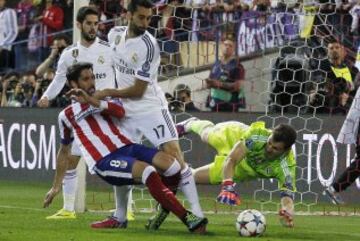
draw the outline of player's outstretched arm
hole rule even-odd
[[[236,143],[226,159],[223,170],[223,180],[230,179],[232,180],[233,179],[235,167],[237,163],[244,159],[246,152],[246,148],[243,142],[241,141],[237,143]]]
[[[226,159],[223,170],[223,177],[222,188],[220,193],[217,198],[217,201],[224,204],[231,205],[240,205],[241,202],[239,196],[236,192],[234,188],[235,185],[233,181],[234,172],[236,164],[240,161],[245,157],[246,149],[243,142],[238,142],[233,148],[229,155]]]
[[[134,85],[126,88],[120,89],[106,89],[99,91],[97,91],[94,95],[94,97],[101,100],[101,99],[105,99],[106,97],[121,98],[141,98],[144,94],[147,88],[148,82],[142,80],[136,79]]]
[[[54,198],[60,191],[62,186],[62,182],[66,171],[67,169],[67,160],[70,153],[70,151],[71,145],[65,145],[61,144],[60,148],[57,155],[57,159],[56,170],[54,178],[52,187],[47,193],[44,200],[43,205],[44,208],[48,207],[52,202]]]
[[[67,66],[65,61],[64,52],[60,57],[58,64],[56,73],[54,79],[53,79],[43,95],[37,103],[39,107],[44,108],[48,107],[49,105],[50,100],[54,99],[61,91],[63,88],[66,82],[66,76]]]

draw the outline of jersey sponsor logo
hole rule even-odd
[[[98,60],[96,61],[100,64],[104,64],[105,62],[105,60],[103,56],[99,56]]]
[[[116,64],[115,67],[119,72],[130,75],[135,75],[135,70],[122,65]]]
[[[149,61],[146,61],[142,66],[142,72],[148,72],[150,69],[150,65]]]
[[[95,78],[98,79],[105,79],[106,77],[106,73],[95,73]]]
[[[111,160],[110,162],[110,166],[118,168],[125,169],[127,167],[128,163],[126,161],[122,160]]]

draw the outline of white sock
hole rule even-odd
[[[179,172],[181,168],[181,167],[178,161],[176,159],[172,164],[163,174],[164,176],[169,177],[167,176],[172,176]]]
[[[117,219],[118,221],[122,222],[126,221],[127,217],[127,213],[128,201],[129,191],[131,190],[131,186],[129,185],[125,186],[113,186],[114,190],[115,201],[116,205],[116,209],[114,215]]]
[[[128,193],[128,196],[127,209],[128,212],[133,212],[132,205],[133,201],[132,194],[133,186],[129,186],[130,189]]]
[[[63,209],[69,211],[74,211],[77,182],[78,178],[77,177],[76,169],[71,169],[73,170],[67,170],[64,177],[62,185],[63,191]]]
[[[191,208],[191,210],[196,216],[200,217],[204,217],[204,215],[200,206],[198,195],[196,187],[195,182],[191,169],[187,164],[186,167],[182,170],[181,171],[181,177],[180,188],[183,193],[190,204]]]

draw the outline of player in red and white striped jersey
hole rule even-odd
[[[71,150],[71,144],[73,140],[78,144],[88,166],[90,173],[95,173],[108,183],[112,185],[122,186],[142,183],[147,186],[151,195],[165,208],[175,214],[187,227],[192,232],[205,232],[207,222],[207,218],[199,217],[186,210],[179,202],[171,190],[178,186],[180,179],[180,164],[176,159],[162,151],[133,143],[123,134],[115,121],[125,116],[125,112],[121,102],[117,100],[112,101],[95,99],[92,95],[95,91],[94,76],[91,63],[80,62],[73,65],[69,68],[66,75],[72,89],[69,94],[75,101],[60,113],[58,118],[61,136],[61,145],[59,150],[55,177],[52,187],[46,195],[44,202],[44,207],[48,207],[61,188],[67,165],[67,157]],[[114,217],[107,220],[107,227],[127,228],[126,211],[126,205],[124,205],[123,215],[120,220]],[[164,174],[161,178],[155,169],[159,170]],[[98,227],[93,224],[92,227]]]
[[[74,139],[70,135],[71,131],[74,131],[75,140],[79,145],[79,147],[85,159],[90,171],[91,171],[96,163],[111,153],[124,146],[133,143],[125,137],[120,131],[120,130],[116,124],[108,115],[114,116],[122,119],[124,112],[121,102],[110,102],[102,101],[100,108],[95,108],[89,104],[82,104],[78,102],[72,104],[62,111],[59,116],[59,125],[62,143],[66,144]]]

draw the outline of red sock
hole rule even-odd
[[[159,202],[162,207],[170,211],[175,214],[178,218],[182,220],[185,216],[187,212],[185,208],[181,205],[174,195],[162,182],[159,175],[155,172],[152,172],[148,177],[146,181],[146,186],[147,186],[150,193],[154,198],[155,200]]]
[[[172,176],[161,176],[161,179],[164,185],[167,187],[176,195],[176,194],[180,180],[181,180],[181,175],[180,170],[179,172],[175,174]]]

